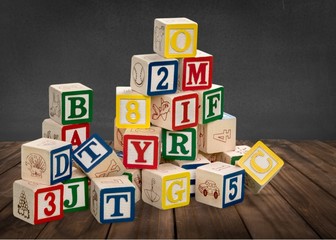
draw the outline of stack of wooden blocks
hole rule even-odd
[[[135,216],[135,203],[140,200],[160,209],[169,209],[189,205],[191,195],[198,201],[215,207],[222,208],[242,202],[244,198],[244,183],[253,193],[258,193],[275,175],[283,165],[283,161],[261,142],[251,148],[247,146],[236,146],[236,117],[224,112],[224,87],[212,83],[213,56],[197,49],[198,24],[186,18],[159,18],[154,20],[153,48],[155,53],[134,55],[131,61],[130,86],[116,87],[116,111],[113,149],[97,134],[89,135],[89,124],[92,114],[92,90],[80,84],[69,84],[51,85],[49,94],[50,118],[43,122],[43,138],[22,145],[22,180],[15,181],[13,189],[13,212],[15,216],[33,224],[60,219],[65,211],[77,211],[87,209],[90,201],[90,211],[99,223],[107,223],[133,220]],[[90,184],[90,195],[87,189]]]

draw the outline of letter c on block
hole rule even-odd
[[[269,158],[266,159],[268,163],[268,166],[264,168],[257,164],[256,162],[256,158],[259,157],[264,157],[265,154],[261,151],[259,149],[256,153],[255,152],[251,158],[251,163],[250,161],[251,166],[256,172],[261,173],[265,173],[269,171],[272,167],[273,165],[271,159]]]

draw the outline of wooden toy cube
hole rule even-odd
[[[222,208],[236,204],[242,202],[244,198],[244,184],[245,172],[242,168],[221,162],[215,162],[196,168],[196,176],[195,197],[196,201],[215,207]]]
[[[114,136],[113,147],[115,151],[123,151],[124,139],[124,134],[126,130],[126,128],[118,128],[116,125],[116,119],[114,119]]]
[[[224,108],[224,87],[220,85],[214,84],[212,84],[211,88],[206,90],[198,91],[197,92],[199,96],[199,105],[200,103],[199,112],[199,124],[206,124],[223,118]]]
[[[126,169],[126,170],[123,175],[129,176],[128,177],[128,178],[133,184],[135,188],[135,202],[138,202],[141,198],[142,180],[141,174],[141,170],[139,169]]]
[[[138,128],[132,129],[127,129],[124,134],[123,164],[127,168],[150,169],[156,169],[158,165],[161,152],[161,128],[152,126],[151,128],[145,129]]]
[[[157,54],[145,54],[143,55],[135,55],[132,57],[131,70],[131,74],[130,85],[133,90],[148,96],[170,94],[177,92],[178,70],[178,59],[167,59]]]
[[[47,138],[59,140],[71,143],[73,147],[73,149],[77,147],[89,137],[90,133],[90,124],[88,123],[62,125],[56,122],[49,118],[50,119],[45,119],[42,124],[42,137]]]
[[[196,157],[198,151],[197,146],[197,132],[196,128],[189,128],[184,130],[176,131],[170,131],[162,128],[162,158],[170,160],[194,160]]]
[[[198,147],[200,151],[207,153],[214,153],[218,152],[231,151],[235,149],[236,143],[236,118],[230,114],[224,113],[223,118],[207,124],[198,124]]]
[[[202,152],[202,151],[199,152],[208,160],[212,163],[213,162],[219,161],[224,162],[225,156],[224,152],[212,153],[211,154]]]
[[[225,155],[224,162],[229,163],[233,165],[236,165],[237,161],[247,152],[251,149],[249,146],[245,145],[238,145],[240,146],[236,146],[234,151],[232,151],[224,152],[224,157]]]
[[[166,58],[178,58],[193,57],[196,55],[197,45],[198,31],[198,27],[197,23],[189,19],[185,18],[157,18],[154,22],[153,51]]]
[[[151,98],[152,107],[151,118],[151,123],[155,125],[166,129],[175,131],[193,127],[197,126],[198,122],[198,94],[191,92],[182,92],[174,94],[157,96]]]
[[[88,183],[89,179],[88,178],[81,170],[74,168],[72,170],[72,175],[71,179],[69,179],[63,182],[64,188],[64,207],[63,205],[64,212],[72,212],[85,210],[89,208],[89,198]]]
[[[260,192],[271,180],[280,170],[284,164],[283,160],[278,156],[262,142],[258,141],[248,152],[244,154],[236,164],[246,170],[246,180],[245,184],[247,188],[256,194]]]
[[[146,169],[142,170],[142,200],[147,203],[157,208],[162,209],[168,209],[185,206],[189,204],[190,200],[190,173],[186,170],[174,165],[170,163],[159,164],[158,169]]]
[[[213,62],[213,56],[209,54],[199,50],[198,49],[195,57],[181,58],[179,61],[179,73],[180,73],[178,81],[178,89],[182,91],[204,90],[211,88],[212,84]]]
[[[49,90],[49,117],[58,123],[63,125],[79,123],[91,122],[92,118],[93,90],[79,83],[69,83],[65,84],[58,84],[50,85]]]
[[[23,180],[16,180],[13,184],[13,215],[16,217],[33,225],[57,220],[62,219],[64,214],[63,209],[63,197],[64,193],[63,184],[56,184],[52,186],[41,184],[34,182]]]
[[[151,98],[138,93],[132,90],[131,87],[116,87],[116,126],[119,128],[150,128],[150,112]]]
[[[72,145],[68,143],[62,141],[51,139],[45,138],[41,138],[36,140],[26,143],[21,146],[21,177],[25,180],[48,185],[53,185],[55,184],[71,178],[72,170]]]
[[[114,177],[98,178],[93,178],[91,181],[91,212],[96,219],[100,223],[105,223],[122,222],[133,221],[135,214],[135,188],[133,184],[129,181],[127,176],[112,176]]]
[[[176,160],[172,161],[171,163],[189,171],[190,173],[190,195],[193,196],[195,195],[195,190],[196,172],[196,168],[210,163],[211,162],[202,155],[203,154],[198,153],[196,158],[194,161]]]
[[[113,150],[98,134],[94,134],[88,139],[84,142],[76,149],[74,151],[73,155],[73,159],[85,174],[90,178],[97,178],[115,176],[120,176],[125,172],[125,168],[120,159]]]

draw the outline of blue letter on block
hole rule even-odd
[[[100,222],[105,223],[120,222],[133,221],[134,217],[135,201],[135,187],[123,187],[117,188],[115,187],[113,188],[102,189],[100,193],[101,194],[100,199],[101,199],[100,204],[101,204],[100,209]]]
[[[72,145],[70,144],[59,148],[55,149],[50,152],[51,173],[50,178],[50,184],[55,184],[71,178],[72,172]]]
[[[90,171],[97,165],[102,161],[109,155],[112,153],[112,149],[98,134],[94,134],[77,148],[75,150],[73,156],[74,161],[84,170],[82,171],[88,172]]]

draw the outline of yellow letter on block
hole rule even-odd
[[[238,162],[237,165],[244,169],[247,173],[246,178],[246,187],[250,189],[254,193],[259,193],[262,189],[279,171],[284,164],[283,160],[279,158],[276,154],[263,143],[259,141],[245,154],[244,154]]]
[[[162,208],[164,209],[168,209],[185,206],[189,204],[190,198],[190,173],[188,172],[184,172],[176,174],[165,176],[163,179],[162,190]]]

